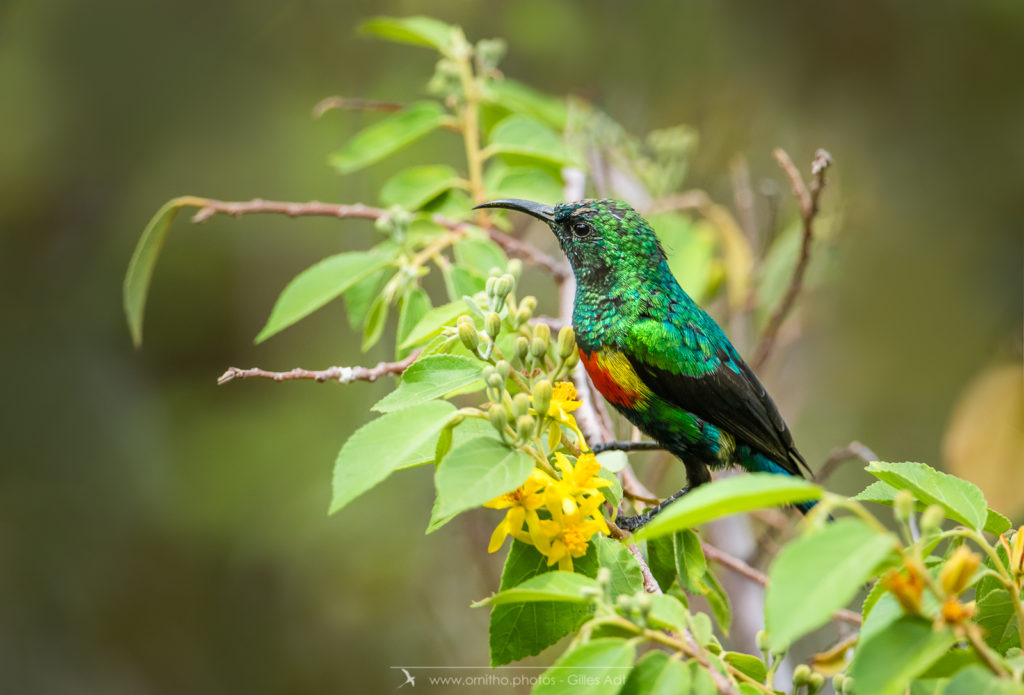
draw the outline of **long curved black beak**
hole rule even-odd
[[[550,206],[531,201],[519,199],[501,199],[483,203],[474,207],[474,209],[489,208],[498,208],[514,210],[528,214],[549,224],[554,222],[554,209]]]

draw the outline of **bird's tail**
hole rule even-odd
[[[787,469],[758,452],[750,451],[747,456],[742,456],[740,460],[741,467],[750,472],[767,472],[777,474],[790,476],[803,477],[801,473],[795,473],[791,470]],[[804,515],[808,514],[817,503],[816,501],[806,501],[792,505]]]

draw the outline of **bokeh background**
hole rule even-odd
[[[406,1],[93,2],[8,0],[0,5],[0,355],[3,396],[0,502],[0,693],[324,693],[390,690],[400,683],[392,664],[486,664],[487,613],[468,604],[496,587],[496,560],[482,556],[493,517],[480,513],[424,537],[431,501],[429,470],[396,476],[334,518],[325,516],[333,457],[389,383],[350,385],[241,383],[218,389],[214,380],[228,364],[282,369],[376,362],[387,348],[362,356],[337,303],[257,348],[251,343],[281,288],[295,273],[328,253],[364,246],[373,236],[368,223],[258,218],[175,224],[154,278],[144,350],[133,351],[121,311],[121,279],[139,232],[157,207],[173,195],[371,202],[381,182],[405,163],[449,158],[457,142],[450,133],[428,138],[399,159],[344,178],[327,168],[325,155],[375,116],[335,112],[315,122],[310,107],[332,93],[400,101],[420,95],[433,66],[428,52],[355,35],[358,23],[373,14],[422,14],[425,4]],[[984,369],[1003,364],[1012,378],[976,404],[967,442],[989,442],[985,427],[1020,428],[1020,357],[1024,239],[1024,89],[1019,78],[1024,6],[1011,0],[972,3],[498,2],[430,2],[431,15],[463,25],[471,39],[501,36],[511,45],[504,72],[550,93],[583,95],[637,133],[682,122],[697,128],[702,140],[687,183],[730,202],[729,161],[745,155],[755,181],[779,177],[770,149],[783,145],[804,167],[818,146],[831,150],[836,164],[825,204],[843,220],[827,282],[802,300],[801,345],[765,372],[808,458],[818,466],[833,448],[858,438],[886,459],[944,463],[941,442],[963,392]],[[1021,459],[984,451],[967,468],[995,472],[991,492],[1019,522],[1024,505]],[[836,489],[853,493],[868,482],[854,465],[832,480]]]

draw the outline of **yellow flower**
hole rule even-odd
[[[546,415],[552,419],[549,431],[549,449],[553,449],[558,446],[561,438],[561,424],[567,427],[577,436],[577,444],[584,450],[589,450],[585,440],[579,429],[574,417],[571,413],[580,407],[582,403],[573,384],[567,380],[553,384],[551,402]]]
[[[511,535],[520,541],[534,545],[543,551],[550,546],[548,539],[542,532],[537,510],[545,504],[544,489],[555,481],[546,473],[538,469],[534,469],[527,481],[520,487],[484,504],[484,507],[495,509],[509,509],[504,518],[497,526],[492,534],[487,552],[493,553],[502,546],[507,536]],[[526,530],[522,529],[526,523]]]
[[[582,557],[586,553],[590,539],[597,533],[609,533],[608,526],[598,510],[599,505],[604,501],[603,496],[597,495],[586,498],[568,514],[559,508],[551,509],[552,520],[542,522],[543,531],[552,538],[548,551],[541,550],[548,558],[547,562],[549,566],[557,562],[559,570],[573,572],[573,558]]]
[[[574,466],[566,456],[560,453],[555,454],[556,464],[561,474],[561,480],[557,485],[564,491],[566,495],[599,494],[598,488],[610,486],[612,482],[597,475],[601,469],[601,465],[592,452],[586,452],[577,458]]]

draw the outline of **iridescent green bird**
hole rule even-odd
[[[639,516],[616,520],[620,527],[635,531],[672,500],[710,479],[710,470],[736,464],[751,472],[768,472],[802,477],[809,470],[775,404],[755,374],[738,353],[717,323],[684,292],[670,270],[664,251],[650,225],[627,204],[614,200],[582,200],[553,207],[525,200],[510,199],[487,202],[477,207],[502,208],[524,212],[549,224],[571,264],[577,283],[572,323],[582,361],[596,388],[630,421],[685,463],[689,486]],[[806,513],[814,503],[796,505]]]

